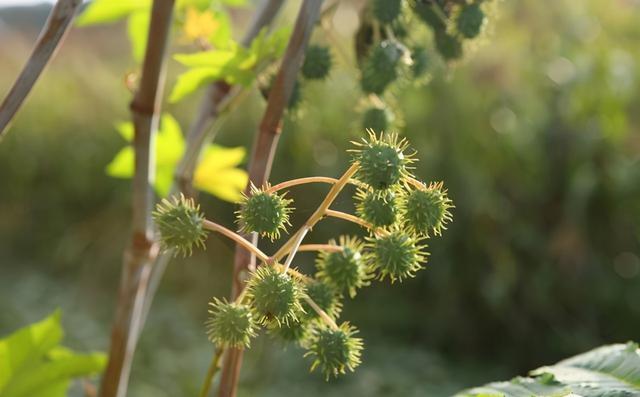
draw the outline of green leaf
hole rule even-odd
[[[127,30],[132,49],[132,54],[136,62],[141,62],[144,56],[146,46],[147,36],[150,20],[150,13],[146,10],[133,12],[129,17],[128,20]]]
[[[640,351],[637,344],[631,342],[625,345],[619,344],[604,346],[583,354],[568,359],[551,366],[546,366],[530,372],[530,377],[519,377],[507,382],[497,382],[459,393],[456,397],[498,397],[548,397],[576,395],[586,397],[631,397],[640,396]]]
[[[89,4],[76,21],[76,26],[86,26],[100,24],[111,23],[122,19],[135,12],[139,11],[150,10],[151,0],[95,0]]]
[[[6,338],[0,340],[0,395],[4,396],[3,391],[11,379],[28,370],[36,363],[50,350],[59,343],[63,336],[63,331],[60,324],[60,312],[56,310],[53,314],[41,321],[25,327],[17,331]]]
[[[169,98],[169,102],[174,103],[178,102],[188,95],[194,92],[198,89],[214,81],[218,80],[219,73],[219,69],[215,68],[195,68],[187,71],[179,75],[175,85],[173,88]]]

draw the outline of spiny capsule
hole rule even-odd
[[[423,188],[417,188],[409,192],[403,206],[403,216],[406,227],[413,233],[429,237],[432,232],[435,235],[441,235],[442,229],[446,229],[446,224],[452,220],[452,216],[449,210],[453,207],[451,199],[448,197],[446,189],[443,189],[442,183],[433,183]]]
[[[402,7],[402,0],[373,0],[372,5],[372,9],[374,17],[380,22],[384,24],[388,24],[392,22],[397,19],[400,15]]]
[[[256,326],[252,312],[248,306],[233,302],[230,303],[216,298],[208,304],[211,306],[209,310],[210,316],[206,323],[207,333],[210,340],[220,347],[227,348],[249,348],[251,339],[256,336]]]
[[[386,190],[398,185],[401,180],[410,176],[408,166],[414,161],[411,154],[404,153],[409,146],[405,139],[399,139],[398,134],[381,134],[379,138],[371,131],[369,131],[369,139],[364,139],[360,142],[353,142],[358,147],[352,150],[352,161],[359,163],[359,167],[355,177],[375,190]]]
[[[252,306],[257,316],[257,321],[261,324],[267,325],[274,322],[278,324],[287,323],[291,321],[295,321],[303,311],[300,301],[302,297],[303,291],[297,282],[288,275],[280,272],[274,267],[263,265],[258,268],[252,275],[247,286],[247,298],[252,302]]]
[[[332,318],[336,318],[340,312],[342,307],[337,295],[336,290],[333,286],[320,280],[313,280],[306,284],[305,292],[312,301],[316,303],[318,307],[326,313]],[[302,306],[305,312],[304,317],[311,320],[320,318],[319,314],[305,301],[303,301]]]
[[[361,85],[364,92],[380,95],[385,91],[389,84],[395,81],[398,77],[397,66],[403,54],[403,50],[393,40],[385,40],[373,48],[369,57],[363,66],[362,72]]]
[[[355,197],[357,202],[356,209],[358,216],[375,227],[383,227],[393,225],[396,221],[399,209],[395,192],[391,191],[378,192],[374,191],[365,191],[359,188]]]
[[[336,377],[344,373],[348,370],[353,372],[357,366],[361,363],[361,353],[363,349],[363,343],[361,338],[353,337],[358,331],[352,326],[345,322],[341,324],[338,329],[324,328],[317,328],[313,330],[308,350],[304,357],[309,356],[313,358],[313,362],[311,366],[311,371],[319,368],[327,380],[332,376]]]
[[[459,38],[456,37],[445,32],[436,32],[435,37],[435,41],[436,47],[441,56],[446,60],[453,60],[461,58],[463,54],[463,50],[462,43]]]
[[[204,216],[200,211],[199,205],[196,205],[193,199],[188,199],[182,195],[169,199],[164,199],[157,205],[155,210],[152,215],[160,233],[160,241],[164,249],[175,249],[177,253],[181,253],[184,256],[191,255],[193,248],[204,247],[204,242],[207,236],[207,232],[203,228],[204,220]]]
[[[411,66],[411,70],[414,77],[417,78],[421,77],[428,71],[430,63],[430,58],[428,53],[425,48],[420,46],[412,47],[411,54],[411,58],[413,62]]]
[[[414,12],[422,22],[434,29],[434,31],[442,31],[446,30],[446,24],[442,17],[434,10],[435,5],[429,1],[422,1],[418,0],[413,3],[413,10]]]
[[[471,39],[479,35],[485,20],[485,15],[478,2],[464,6],[457,17],[456,26],[459,33],[466,38]]]
[[[362,242],[354,238],[342,236],[339,241],[339,244],[342,249],[335,252],[328,252],[324,251],[320,253],[316,265],[318,270],[317,277],[331,286],[341,293],[346,291],[353,298],[356,294],[356,290],[364,286],[369,285],[369,280],[371,276],[361,254],[363,246]],[[335,241],[331,243],[335,246]]]
[[[365,130],[370,129],[374,131],[381,132],[388,131],[389,125],[393,118],[393,114],[389,110],[385,108],[375,107],[370,107],[364,112],[362,125]]]
[[[290,225],[289,220],[289,215],[292,210],[289,206],[292,202],[292,200],[287,199],[275,192],[268,192],[265,188],[259,189],[252,185],[250,196],[243,195],[240,205],[240,209],[236,212],[238,216],[237,222],[240,224],[240,230],[245,233],[256,232],[263,236],[267,236],[272,240],[280,237],[281,230],[286,230],[286,225]]]
[[[421,263],[425,261],[425,255],[421,250],[425,247],[420,245],[418,239],[400,229],[393,229],[386,234],[381,236],[367,238],[367,245],[368,251],[366,255],[366,260],[373,268],[377,270],[379,279],[382,280],[388,276],[392,282],[401,281],[406,278],[414,277],[415,273],[422,268]]]
[[[329,74],[332,64],[332,59],[330,51],[328,47],[316,45],[310,45],[306,51],[305,58],[301,70],[303,76],[308,79],[318,79],[320,80],[326,78]]]
[[[311,328],[311,324],[309,321],[297,319],[298,320],[292,320],[287,323],[283,323],[279,324],[275,323],[269,325],[269,332],[275,336],[286,342],[294,342],[301,346],[306,346],[306,342],[310,336]]]

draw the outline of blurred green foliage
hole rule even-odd
[[[461,64],[449,69],[433,56],[429,83],[420,88],[398,87],[394,105],[404,115],[393,122],[417,149],[420,162],[415,171],[422,180],[443,180],[456,206],[449,232],[435,245],[426,270],[400,287],[369,288],[344,307],[345,316],[360,328],[369,349],[361,371],[330,386],[308,376],[297,355],[258,342],[247,358],[242,392],[286,395],[304,391],[312,395],[444,395],[466,386],[510,376],[605,343],[636,339],[640,323],[640,224],[640,46],[640,5],[632,0],[537,1],[501,1],[491,17],[498,19]],[[125,27],[116,25],[73,32],[22,110],[0,148],[0,333],[45,313],[58,301],[77,326],[74,344],[105,347],[128,227],[128,183],[105,176],[104,168],[123,145],[111,123],[128,117],[126,104],[130,97],[121,77],[136,64],[127,57]],[[232,245],[212,236],[207,251],[171,264],[150,318],[134,368],[134,395],[173,395],[194,392],[209,360],[203,325],[208,298],[228,294]],[[336,176],[347,166],[349,141],[362,135],[360,112],[365,111],[354,69],[339,57],[326,82],[302,84],[303,101],[285,123],[271,178],[273,182],[310,175]],[[216,144],[249,147],[264,106],[260,94],[254,93],[225,121]],[[0,43],[0,92],[6,92],[28,52],[36,31],[27,31]],[[326,187],[312,186],[291,192],[297,212],[291,217],[294,226],[309,216]],[[232,226],[234,206],[203,195],[201,199],[206,215]],[[358,232],[338,220],[328,220],[314,229],[309,241],[325,241],[329,235]],[[197,105],[195,96],[167,106],[185,131]],[[300,268],[312,269],[313,256],[300,254]],[[180,67],[171,61],[169,87]],[[346,197],[335,209],[353,211]],[[318,32],[311,41],[326,45],[326,37]],[[346,37],[337,53],[350,52]],[[264,241],[265,252],[271,252],[270,242]]]

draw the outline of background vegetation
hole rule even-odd
[[[434,55],[431,80],[426,86],[395,92],[404,117],[395,124],[418,150],[421,161],[416,173],[425,180],[444,180],[456,205],[453,225],[433,250],[428,269],[399,288],[369,288],[345,305],[346,317],[359,326],[367,344],[364,363],[357,373],[328,385],[318,376],[309,376],[297,353],[270,343],[257,343],[247,356],[241,389],[245,395],[313,395],[447,395],[467,386],[514,375],[602,344],[637,339],[640,326],[640,260],[639,256],[640,133],[640,4],[634,0],[536,1],[502,1],[492,31],[465,63],[449,69]],[[86,350],[106,349],[122,253],[128,232],[129,182],[106,176],[105,167],[125,143],[114,128],[113,119],[127,120],[129,96],[122,72],[133,68],[124,25],[74,30],[32,94],[0,148],[0,335],[62,307],[68,345]],[[165,396],[195,393],[213,348],[206,340],[203,326],[208,298],[229,294],[232,245],[213,236],[206,251],[171,264],[141,341],[141,349],[135,361],[131,395]],[[336,175],[348,161],[349,140],[361,135],[359,93],[354,69],[336,56],[339,64],[325,84],[307,83],[303,88],[304,104],[288,117],[272,175],[272,182],[308,175]],[[6,92],[30,50],[46,12],[46,8],[0,9],[0,92]],[[224,126],[216,142],[226,146],[249,146],[264,103],[256,92]],[[234,206],[203,194],[202,202],[206,212],[226,225],[232,225]],[[323,186],[292,192],[300,217],[308,217]],[[197,96],[169,108],[185,130],[197,103]],[[336,220],[314,230],[316,240],[356,230]],[[249,9],[235,14],[239,28],[249,15]],[[311,266],[314,258],[306,253],[301,266]],[[172,61],[171,75],[182,69]]]

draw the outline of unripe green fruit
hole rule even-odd
[[[445,60],[453,60],[461,58],[463,54],[463,49],[461,41],[456,37],[449,34],[445,32],[436,32],[435,37],[435,41],[436,47],[441,55]]]
[[[188,199],[181,195],[179,198],[174,196],[171,200],[165,199],[157,205],[155,210],[152,215],[160,233],[160,242],[165,249],[175,249],[177,253],[181,253],[184,256],[191,255],[193,247],[204,247],[204,241],[207,236],[207,232],[203,229],[204,215],[200,212],[199,205],[196,205],[193,199]]]
[[[373,49],[369,57],[364,64],[362,72],[361,87],[365,93],[370,93],[379,95],[383,93],[389,85],[397,79],[398,75],[397,70],[397,66],[402,55],[402,49],[394,42],[390,40],[385,40]]]
[[[371,223],[375,227],[380,227],[391,226],[396,222],[397,216],[399,211],[395,193],[391,191],[381,192],[357,190],[356,196],[357,203],[356,208],[358,216],[367,222]]]
[[[370,132],[368,140],[363,139],[362,143],[355,143],[360,147],[354,150],[353,162],[359,162],[359,167],[355,177],[362,182],[368,185],[375,190],[385,190],[398,185],[401,180],[409,175],[407,167],[413,160],[410,156],[406,156],[404,152],[408,145],[404,139],[399,139],[397,134],[381,134],[379,139],[374,133]]]
[[[330,71],[332,64],[332,59],[330,51],[328,47],[314,45],[310,45],[307,49],[304,61],[301,70],[303,76],[308,79],[323,79],[327,77]]]
[[[383,24],[387,24],[392,22],[400,16],[402,5],[402,0],[373,0],[372,5],[372,9],[374,17]]]
[[[310,337],[311,325],[308,321],[292,320],[287,323],[283,323],[279,324],[275,323],[270,326],[269,331],[272,335],[276,336],[286,342],[294,342],[302,346],[306,345],[306,340]]]
[[[313,280],[306,285],[306,289],[305,291],[309,298],[315,302],[319,308],[326,312],[331,318],[336,318],[341,310],[341,304],[338,298],[335,288],[327,283],[319,280]],[[303,301],[302,306],[305,312],[305,317],[308,319],[316,319],[320,317],[318,313],[305,301]]]
[[[485,20],[485,15],[477,2],[463,7],[457,19],[456,24],[458,32],[468,39],[474,38],[479,35]]]
[[[432,184],[424,189],[415,189],[408,194],[403,210],[404,214],[405,226],[409,228],[412,232],[428,237],[432,233],[436,235],[440,235],[447,222],[451,221],[452,217],[449,211],[452,206],[451,202],[441,184]]]
[[[290,97],[288,102],[287,107],[289,110],[293,110],[297,108],[301,102],[302,100],[301,83],[297,80],[296,80]]]
[[[411,66],[411,69],[414,77],[418,78],[424,75],[428,70],[430,63],[430,59],[428,51],[423,47],[418,46],[413,48],[411,52],[411,56],[413,63]]]
[[[367,109],[363,115],[363,122],[362,124],[364,129],[370,129],[377,132],[382,132],[387,131],[392,117],[388,109],[375,107],[372,107]]]
[[[438,15],[434,9],[434,5],[432,5],[431,1],[423,0],[416,0],[413,6],[413,10],[420,20],[432,28],[436,31],[442,31],[446,30],[446,25],[442,18]]]
[[[336,377],[341,374],[345,374],[346,370],[353,371],[361,362],[361,353],[363,349],[362,339],[352,336],[358,333],[356,329],[347,323],[343,323],[338,329],[322,328],[313,329],[308,352],[304,356],[311,356],[314,360],[311,367],[312,371],[319,368],[327,380],[332,376]]]
[[[361,254],[363,245],[359,240],[341,237],[340,241],[341,251],[335,252],[321,252],[318,258],[317,264],[318,272],[317,277],[341,293],[347,291],[352,298],[356,295],[356,290],[369,284],[370,274]]]
[[[230,303],[215,298],[214,301],[209,303],[210,307],[209,312],[211,316],[206,323],[208,338],[219,347],[226,348],[249,348],[251,338],[256,337],[256,325],[254,321],[253,315],[249,307],[238,303]]]
[[[423,247],[419,245],[419,241],[407,233],[398,229],[390,231],[388,234],[374,238],[368,238],[368,246],[367,261],[378,271],[378,275],[381,280],[388,276],[392,282],[399,281],[409,277],[414,277],[415,273],[422,268],[421,263],[426,259],[421,251]]]
[[[244,196],[240,204],[240,208],[237,212],[238,218],[238,222],[242,231],[246,233],[252,232],[256,232],[263,236],[268,236],[271,240],[279,238],[281,230],[286,230],[286,225],[289,225],[289,214],[292,210],[289,206],[293,200],[285,199],[283,195],[268,192],[263,189],[258,189],[252,186],[250,196]]]
[[[286,324],[297,319],[299,314],[303,311],[300,301],[303,291],[296,281],[286,274],[280,272],[274,267],[263,265],[258,268],[253,274],[247,286],[247,296],[251,301],[259,323],[266,325],[275,322],[278,324]]]

